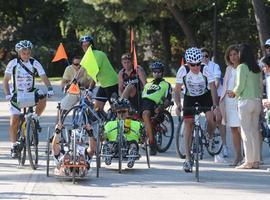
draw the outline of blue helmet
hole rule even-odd
[[[150,65],[151,70],[152,70],[158,69],[164,71],[165,65],[162,63],[158,61],[155,62]]]

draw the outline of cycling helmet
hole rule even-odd
[[[187,63],[189,63],[193,64],[201,62],[203,58],[203,54],[202,54],[201,50],[195,47],[193,47],[188,49],[187,49],[185,53],[185,59]]]
[[[158,69],[163,71],[165,67],[164,64],[158,61],[155,62],[150,65],[151,70],[153,70]]]
[[[16,53],[17,52],[18,52],[23,49],[28,49],[26,48],[32,49],[33,47],[33,45],[30,41],[26,40],[21,40],[23,41],[19,41],[15,46]]]
[[[119,110],[129,110],[131,106],[129,100],[124,98],[123,99],[119,99],[114,102],[113,106],[116,111]]]
[[[81,39],[79,40],[82,44],[84,42],[88,42],[92,44],[93,44],[93,37],[88,35],[85,35],[79,38]]]

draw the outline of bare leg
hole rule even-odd
[[[207,125],[207,131],[210,138],[213,138],[213,134],[216,127],[216,122],[214,120],[214,116],[212,111],[209,111],[205,113],[206,117]]]
[[[184,119],[185,127],[184,134],[185,132],[185,146],[186,156],[186,160],[190,160],[190,154],[192,142],[192,131],[194,120],[193,118],[187,118],[189,119]]]
[[[238,127],[231,127],[232,135],[233,142],[235,151],[235,159],[232,165],[236,165],[242,160],[241,147],[241,141],[240,128]]]
[[[10,120],[10,125],[9,132],[10,140],[13,144],[14,143],[17,141],[17,134],[19,123],[19,115],[11,115]]]
[[[95,109],[97,109],[99,111],[103,111],[104,105],[105,107],[105,102],[96,100],[95,103]]]
[[[147,135],[149,139],[150,144],[154,144],[155,142],[154,136],[153,133],[151,119],[150,120],[151,116],[151,112],[148,110],[144,110],[142,116],[146,129]]]
[[[136,92],[136,87],[133,85],[129,84],[125,89],[122,94],[121,97],[122,98],[130,99],[128,98],[133,97],[135,96],[137,91]]]
[[[36,107],[36,114],[39,116],[42,114],[46,106],[46,98],[39,100]]]

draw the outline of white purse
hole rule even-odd
[[[19,108],[22,108],[31,107],[36,105],[35,96],[35,92],[18,92],[17,95],[17,103]]]

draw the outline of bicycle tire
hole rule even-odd
[[[161,153],[166,152],[169,148],[172,142],[174,135],[174,124],[173,119],[169,111],[165,110],[163,112],[164,118],[163,122],[160,123],[160,126],[156,126],[162,129],[160,130],[156,129],[155,131],[156,135],[157,147],[158,152]],[[166,125],[166,123],[167,121],[168,125]],[[168,127],[169,125],[169,129]]]
[[[26,155],[26,151],[25,138],[25,134],[26,128],[21,126],[23,126],[23,120],[20,116],[20,119],[19,124],[20,124],[17,135],[17,140],[19,143],[20,148],[18,154],[18,162],[19,166],[23,166],[25,165]]]
[[[118,135],[117,149],[118,151],[118,169],[119,173],[122,173],[122,164],[123,154],[122,150],[123,146],[123,140],[122,136],[124,135],[123,131],[125,130],[121,129],[124,127],[120,126],[124,124],[120,124],[119,127],[118,132],[119,130]]]
[[[181,158],[179,159],[184,159],[186,158],[185,149],[185,145],[184,128],[184,122],[182,118],[180,116],[179,119],[179,123],[177,127],[175,139],[176,139],[176,151],[177,155]]]
[[[26,121],[26,148],[28,152],[28,157],[31,168],[34,170],[37,168],[38,162],[38,135],[36,125],[36,123],[34,119],[31,119]]]
[[[221,151],[223,147],[222,139],[220,133],[219,129],[217,128],[215,128],[214,133],[214,149],[213,147],[211,148],[210,149],[209,141],[207,141],[207,151],[211,156],[218,155]]]
[[[76,134],[73,134],[72,145],[72,162],[74,166],[76,164],[76,155],[77,151],[76,138]],[[74,167],[72,169],[72,183],[75,184],[76,180],[76,168]]]
[[[150,149],[149,142],[148,138],[145,142],[145,150],[147,165],[149,169],[150,167]]]
[[[196,133],[192,133],[195,135],[194,141],[194,145],[193,149],[196,151],[192,153],[194,154],[195,165],[195,177],[198,183],[199,181],[199,162],[200,146],[200,138],[199,138],[201,133],[199,132],[201,131],[199,127],[194,127],[194,131],[192,131]]]
[[[98,129],[98,135],[96,141],[96,176],[98,179],[100,170],[101,164],[101,142],[99,132],[99,126]]]
[[[49,173],[50,169],[50,150],[51,152],[50,143],[50,127],[48,127],[47,135],[47,139],[46,152],[46,176],[49,177],[50,175],[50,171]]]

